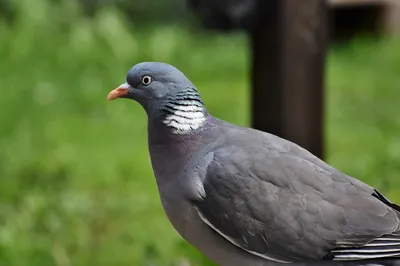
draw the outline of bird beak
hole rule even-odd
[[[129,89],[132,87],[127,83],[123,83],[125,84],[122,84],[117,88],[113,90],[109,93],[107,98],[109,101],[126,96],[129,92]]]

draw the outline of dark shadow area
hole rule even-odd
[[[331,28],[331,40],[337,42],[346,41],[355,37],[358,35],[363,34],[376,36],[380,36],[380,25],[382,17],[383,11],[383,6],[373,5],[359,5],[355,6],[335,7],[330,10]]]

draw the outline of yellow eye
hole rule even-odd
[[[142,84],[147,85],[148,85],[152,82],[152,78],[149,76],[143,76],[142,79]]]

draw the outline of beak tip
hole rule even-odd
[[[107,101],[111,101],[115,99],[115,98],[112,94],[111,96],[111,92],[107,97]]]

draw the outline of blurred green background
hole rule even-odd
[[[248,72],[249,60],[245,35],[236,33],[227,35],[207,32],[175,20],[183,11],[176,7],[172,16],[167,4],[156,9],[150,4],[126,7],[125,11],[108,4],[99,5],[96,11],[86,7],[86,14],[75,1],[22,0],[13,2],[3,0],[0,18],[0,84],[2,93],[0,100],[0,265],[18,266],[121,265],[213,265],[180,237],[169,223],[161,206],[147,151],[146,116],[141,107],[132,101],[107,102],[106,97],[109,91],[125,81],[126,72],[133,65],[141,61],[163,61],[177,66],[197,85],[210,111],[220,118],[242,125],[249,125]],[[342,171],[359,178],[380,189],[395,201],[400,202],[400,40],[358,38],[352,42],[332,47],[328,59],[326,129],[327,161]],[[156,22],[163,9],[168,23]]]

